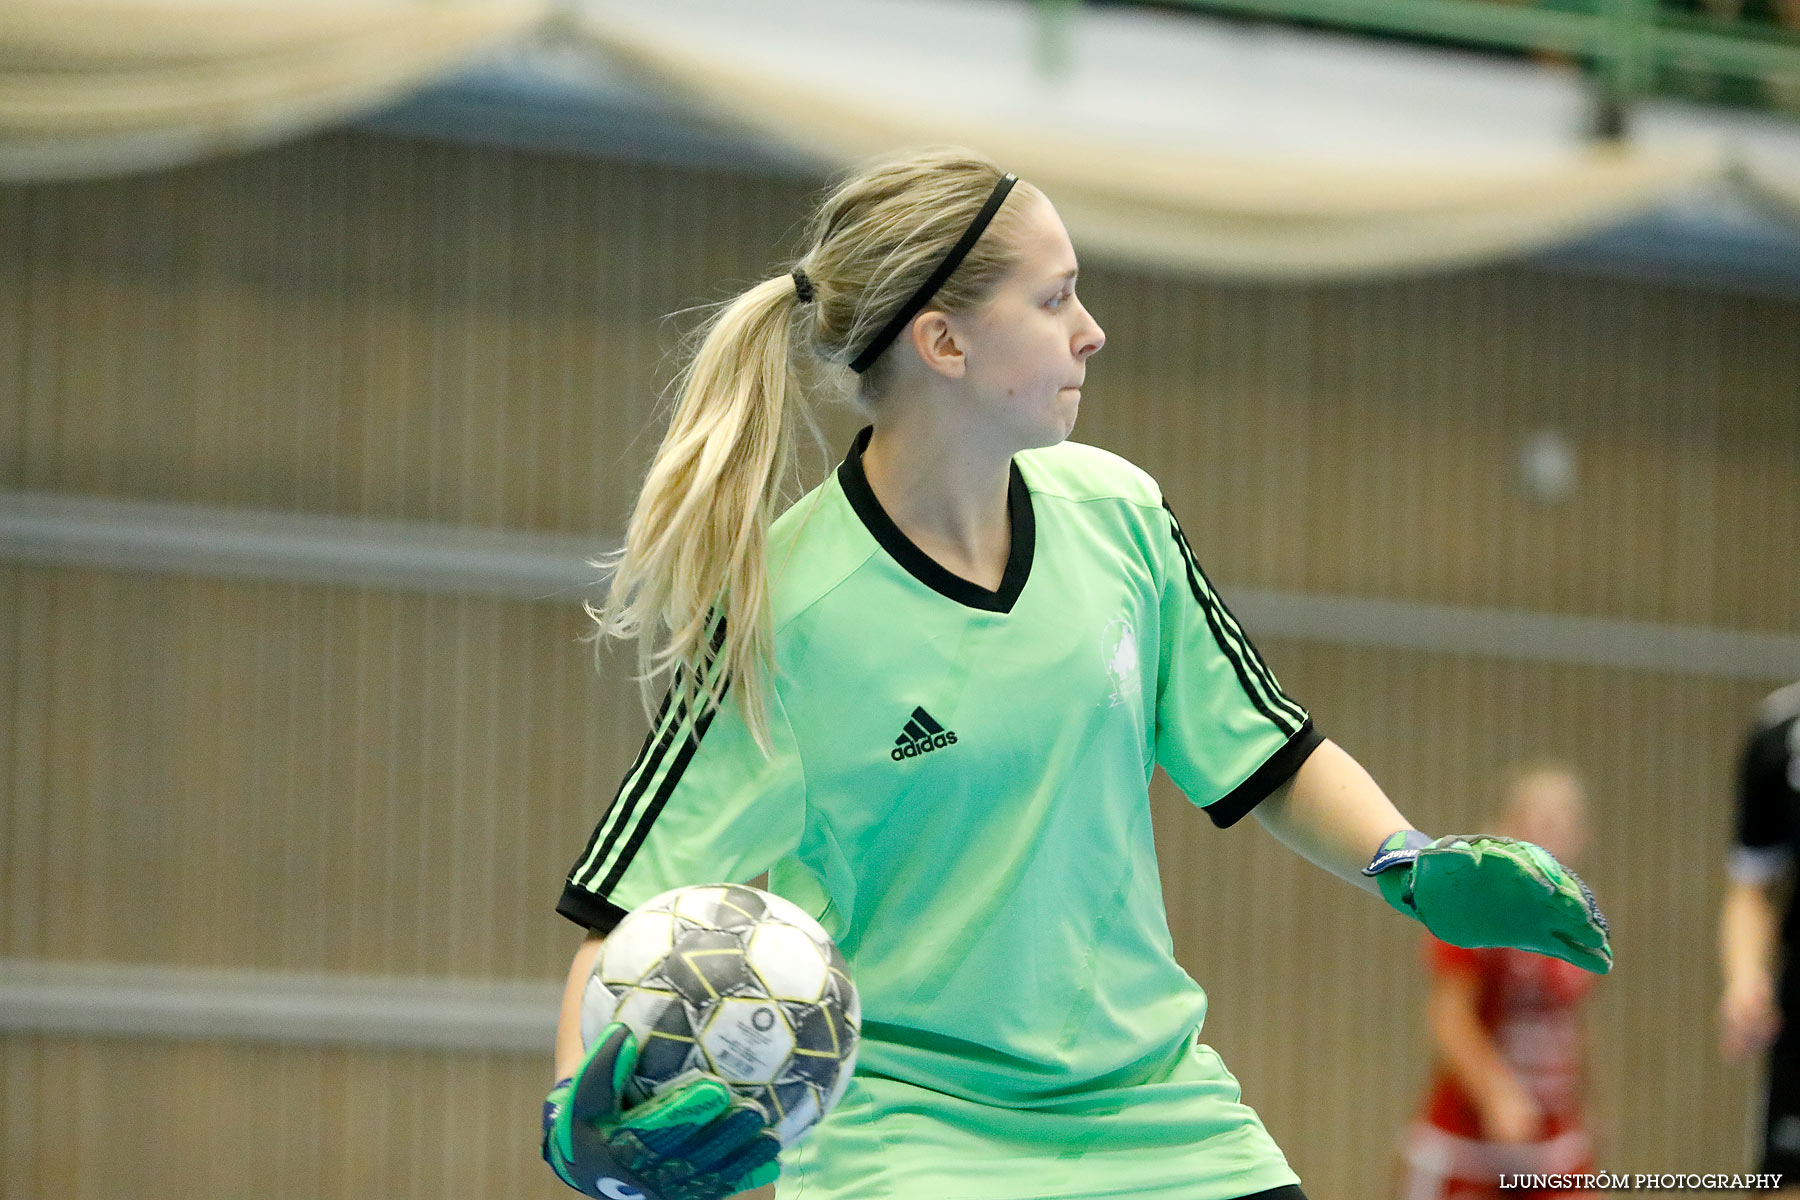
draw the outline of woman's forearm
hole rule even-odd
[[[580,1066],[584,1055],[581,1039],[581,1009],[588,979],[602,943],[601,935],[590,933],[575,954],[566,983],[560,1009],[555,1042],[555,1079],[571,1078]]]
[[[1361,873],[1387,835],[1411,827],[1363,767],[1328,739],[1317,747],[1287,784],[1264,800],[1254,811],[1263,827],[1296,853],[1341,878],[1373,893],[1379,890],[1375,880]]]

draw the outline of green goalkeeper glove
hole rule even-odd
[[[1459,835],[1433,840],[1414,829],[1389,835],[1363,874],[1375,877],[1385,900],[1395,909],[1421,922],[1436,938],[1459,947],[1511,947],[1556,957],[1598,974],[1606,974],[1613,966],[1608,926],[1587,886],[1539,845],[1494,835]]]
[[[636,1038],[624,1024],[612,1023],[604,1031],[574,1077],[558,1083],[545,1102],[543,1156],[563,1182],[595,1200],[715,1200],[774,1181],[778,1174],[779,1141],[767,1128],[763,1111],[749,1100],[734,1096],[720,1079],[705,1075],[626,1110],[622,1103],[623,1089],[639,1054]]]

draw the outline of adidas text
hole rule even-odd
[[[911,741],[903,746],[898,746],[891,751],[891,758],[896,762],[957,743],[957,737],[954,732],[946,731],[918,741]]]

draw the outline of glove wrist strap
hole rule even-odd
[[[1381,844],[1368,866],[1361,870],[1365,876],[1378,876],[1398,866],[1411,864],[1417,857],[1419,852],[1433,844],[1433,838],[1415,828],[1391,833]]]
[[[1368,866],[1362,869],[1363,875],[1374,877],[1385,901],[1395,910],[1415,919],[1420,919],[1412,897],[1412,866],[1421,851],[1432,844],[1433,839],[1419,830],[1410,829],[1395,832],[1384,839]]]

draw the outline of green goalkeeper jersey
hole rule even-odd
[[[1148,783],[1157,764],[1221,827],[1236,821],[1290,777],[1320,740],[1306,712],[1286,695],[1206,578],[1153,479],[1118,457],[1077,443],[1017,454],[1010,477],[1010,560],[995,592],[949,573],[912,544],[882,510],[860,466],[865,429],[836,473],[776,521],[768,543],[777,663],[769,714],[774,753],[756,747],[733,697],[697,717],[668,704],[566,883],[559,911],[602,932],[635,906],[669,887],[770,875],[770,887],[815,914],[841,947],[860,990],[865,1024],[855,1084],[813,1135],[785,1155],[781,1195],[816,1200],[994,1200],[1114,1196],[1225,1200],[1296,1181],[1217,1055],[1197,1040],[1207,997],[1174,959],[1152,838]]]

